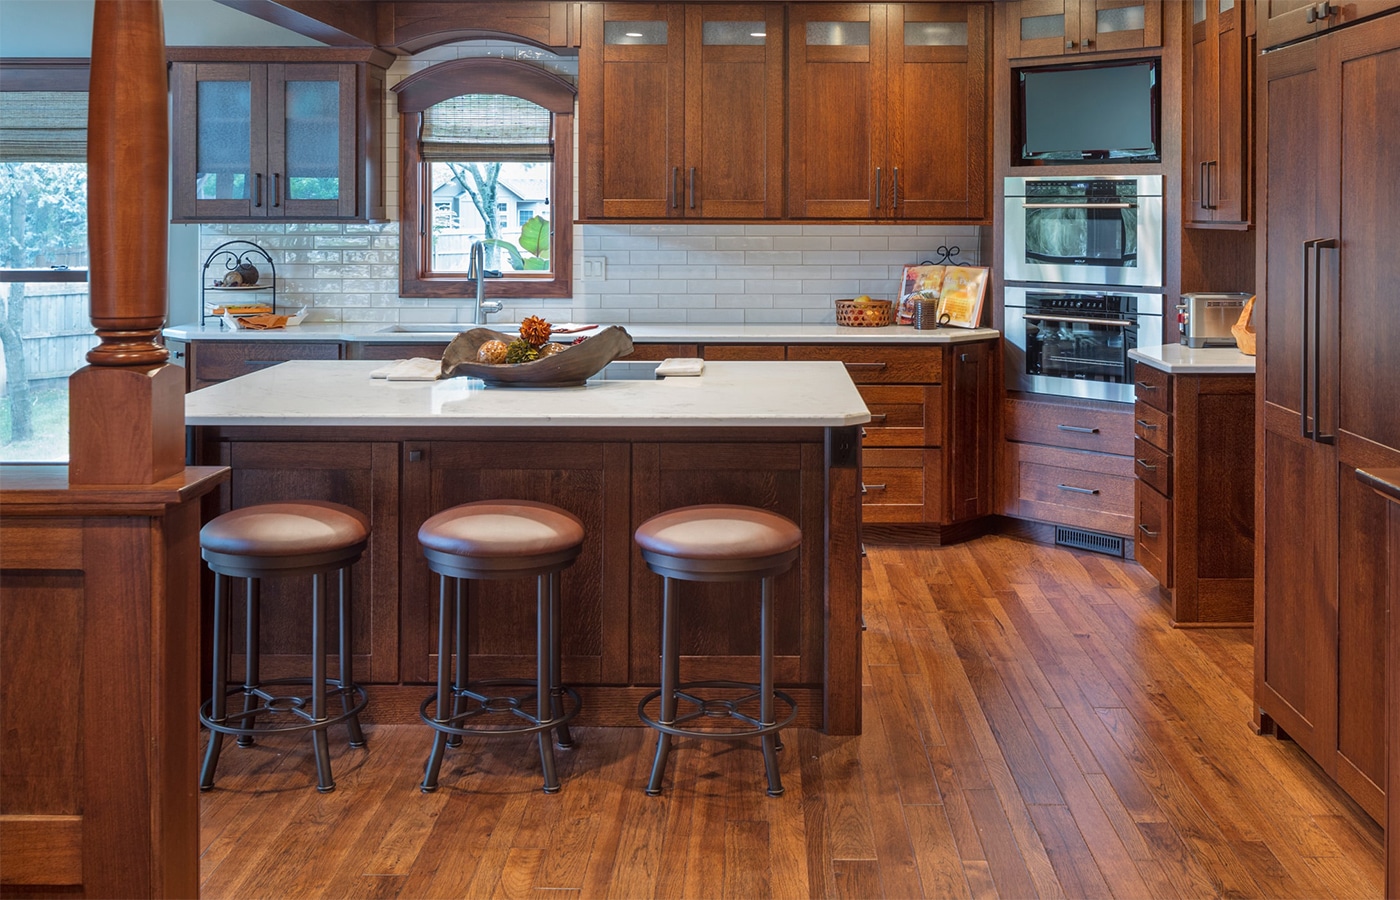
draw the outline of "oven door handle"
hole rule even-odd
[[[1072,203],[1059,203],[1023,202],[1021,206],[1025,209],[1128,209],[1137,207],[1136,203],[1121,202],[1111,203],[1086,203],[1082,202]]]
[[[1137,323],[1125,320],[1117,320],[1058,316],[1049,314],[1024,313],[1021,318],[1032,320],[1064,322],[1068,323],[1125,327],[1134,327]]]

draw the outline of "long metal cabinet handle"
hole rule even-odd
[[[887,367],[887,363],[883,362],[843,362],[843,364],[847,369],[866,368],[883,369]]]
[[[1301,335],[1300,346],[1300,390],[1299,405],[1301,429],[1301,436],[1308,440],[1315,440],[1315,433],[1308,428],[1309,409],[1308,396],[1309,386],[1308,373],[1310,328],[1309,324],[1310,304],[1309,300],[1310,266],[1309,252],[1313,249],[1316,241],[1303,241],[1302,247]]]
[[[1090,434],[1099,434],[1099,428],[1095,427],[1088,427],[1063,424],[1057,424],[1057,429],[1068,432]]]
[[[897,209],[898,205],[898,200],[899,186],[898,182],[899,176],[899,171],[898,167],[894,167],[892,181],[892,209]]]
[[[1207,162],[1203,161],[1199,164],[1200,172],[1200,178],[1198,184],[1198,204],[1201,209],[1208,209],[1206,196]]]
[[[1099,490],[1080,487],[1064,484],[1057,484],[1058,489],[1063,491],[1086,494],[1093,495],[1099,494]]]
[[[1158,467],[1157,465],[1148,463],[1147,459],[1140,458],[1136,458],[1136,464],[1145,469],[1151,471],[1155,471]]]
[[[1075,324],[1082,324],[1112,326],[1125,328],[1133,326],[1137,323],[1131,321],[1093,318],[1069,317],[1052,314],[1036,314],[1024,313],[1021,318],[1029,320],[1063,322]]]
[[[875,208],[879,209],[881,205],[881,182],[882,170],[878,166],[875,171]]]
[[[1125,202],[1103,203],[1056,203],[1022,202],[1023,209],[1123,209],[1136,208],[1137,204]]]
[[[280,173],[273,173],[272,206],[275,208],[280,207]]]
[[[695,195],[696,173],[696,167],[690,167],[688,175],[688,205],[690,209],[695,209],[696,205]]]
[[[670,196],[670,207],[675,210],[678,206],[678,196],[679,190],[678,186],[679,172],[679,167],[673,167]]]
[[[1321,259],[1321,248],[1339,249],[1339,241],[1335,239],[1319,239],[1314,241],[1313,290],[1314,322],[1313,348],[1313,424],[1315,439],[1320,444],[1335,444],[1335,434],[1323,434],[1321,422],[1321,404],[1320,400],[1322,360]]]
[[[262,205],[262,189],[263,177],[262,173],[255,173],[254,207],[259,209]]]
[[[1139,524],[1138,529],[1144,534],[1149,537],[1154,537],[1158,536],[1159,532],[1149,530],[1144,524]]]
[[[871,421],[874,422],[878,421],[881,422],[886,422],[888,414],[875,414],[871,413]]]

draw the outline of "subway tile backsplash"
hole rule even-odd
[[[536,313],[555,321],[614,323],[834,323],[834,299],[862,294],[894,298],[904,265],[936,257],[939,246],[959,246],[958,259],[977,265],[980,227],[776,224],[750,225],[612,224],[574,226],[574,298],[509,300],[495,320],[512,322]],[[207,224],[199,227],[202,256],[227,240],[249,240],[265,248],[277,267],[279,309],[309,308],[308,322],[463,322],[471,319],[471,299],[419,299],[398,297],[398,225],[390,224]],[[605,278],[583,278],[584,258],[604,260]]]

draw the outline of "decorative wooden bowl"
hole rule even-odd
[[[489,386],[518,387],[559,387],[583,385],[587,379],[600,371],[610,362],[633,351],[633,343],[627,331],[620,326],[609,326],[597,334],[552,355],[527,363],[492,365],[476,361],[478,348],[487,341],[499,340],[509,344],[515,337],[482,327],[461,333],[449,344],[442,358],[441,377],[469,376],[479,378]]]
[[[836,324],[840,326],[859,327],[880,327],[894,324],[894,301],[872,299],[860,304],[853,300],[839,299],[835,301],[836,307]]]

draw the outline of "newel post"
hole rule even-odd
[[[70,376],[70,486],[154,484],[184,470],[184,370],[168,364],[168,352],[157,340],[167,314],[168,140],[167,83],[162,12],[159,0],[104,0],[95,4],[89,97],[88,146],[90,317],[101,343],[86,355],[89,364]]]

